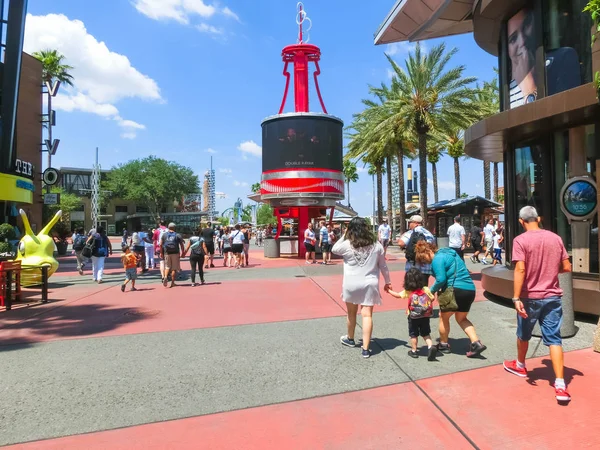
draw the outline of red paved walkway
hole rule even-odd
[[[37,449],[41,450],[76,449],[195,449],[199,448],[222,449],[383,449],[420,448],[469,449],[473,447],[458,430],[412,382],[396,385],[281,404],[108,431],[7,447],[7,449]],[[567,369],[567,377],[579,377],[570,387],[575,398],[568,407],[557,405],[547,381],[552,373],[544,358],[528,362],[532,378],[537,379],[536,386],[505,372],[500,365],[416,382],[480,449],[516,448],[521,449],[600,448],[600,437],[596,403],[590,400],[600,398],[600,384],[596,381],[600,369],[600,358],[588,349],[566,354],[567,366],[579,368],[587,373]]]

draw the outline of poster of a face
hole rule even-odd
[[[510,61],[510,107],[511,109],[522,105],[526,103],[531,103],[537,99],[537,86],[535,80],[535,51],[536,47],[535,36],[534,17],[532,9],[524,8],[507,21],[508,53]]]

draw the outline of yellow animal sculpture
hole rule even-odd
[[[49,278],[58,269],[59,263],[53,256],[55,247],[54,239],[48,235],[53,226],[58,222],[62,215],[62,211],[59,210],[51,220],[36,236],[33,232],[25,212],[21,208],[20,213],[25,229],[26,233],[19,243],[16,261],[21,261],[22,266],[36,266],[49,265],[48,274]],[[21,274],[21,286],[32,286],[41,284],[42,280],[41,270],[39,268],[33,269],[27,269],[23,268]]]

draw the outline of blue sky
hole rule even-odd
[[[100,147],[100,161],[103,168],[153,154],[191,167],[201,176],[209,166],[212,155],[217,177],[217,189],[225,198],[217,198],[217,209],[223,212],[239,197],[245,201],[250,185],[260,180],[261,119],[278,112],[284,87],[280,54],[283,47],[295,43],[297,32],[295,21],[296,0],[219,0],[108,0],[101,2],[30,0],[24,50],[30,52],[44,48],[58,48],[74,67],[75,89],[63,89],[56,99],[57,121],[53,136],[62,139],[53,166],[92,167],[95,147]],[[328,112],[350,123],[352,114],[361,110],[361,99],[367,96],[368,85],[389,81],[389,68],[383,52],[388,50],[398,62],[403,61],[412,44],[374,47],[372,36],[393,5],[393,1],[364,2],[355,0],[305,0],[305,8],[313,23],[309,41],[322,48],[320,86]],[[453,64],[466,64],[466,73],[482,80],[491,79],[497,60],[477,47],[471,34],[445,39],[447,46],[460,48]],[[359,181],[351,187],[352,205],[361,215],[370,215],[372,210],[372,183],[367,173],[361,173]],[[482,162],[470,159],[460,163],[463,176],[461,191],[483,195]],[[452,160],[445,156],[438,167],[441,200],[454,197]],[[311,96],[311,110],[320,111],[317,96]],[[293,111],[293,98],[288,97],[287,111]],[[435,45],[437,41],[426,41],[426,48]]]

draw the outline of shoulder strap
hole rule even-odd
[[[452,286],[453,288],[456,280],[457,274],[457,259],[456,261],[457,256],[455,253],[453,257],[454,266],[455,266],[453,282],[452,281]]]

